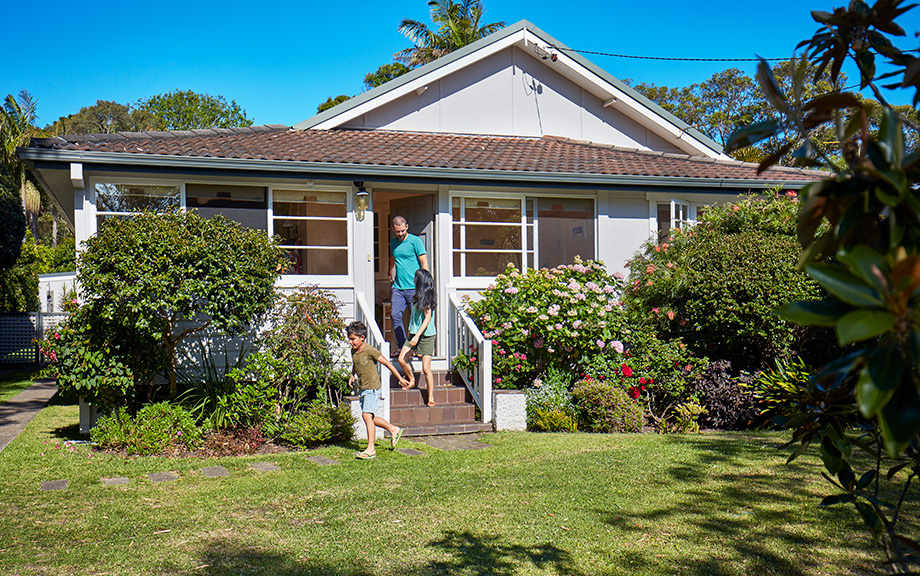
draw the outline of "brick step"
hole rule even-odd
[[[458,382],[452,381],[452,374],[448,372],[442,372],[434,371],[433,375],[435,382],[435,387],[444,386],[455,386]],[[419,365],[414,371],[416,387],[423,388],[427,388],[427,381]],[[400,389],[400,385],[397,379],[391,375],[390,378],[390,388]],[[393,365],[402,373],[402,371],[397,363]],[[462,384],[462,379],[459,383]]]
[[[442,424],[416,425],[407,425],[402,427],[404,430],[403,436],[409,437],[445,435],[479,433],[492,431],[492,424],[487,424],[479,422],[463,422],[465,423]]]
[[[390,421],[397,426],[411,426],[434,425],[461,423],[475,423],[475,405],[466,403],[458,405],[439,405],[432,407],[424,406],[391,406],[390,413]]]
[[[427,406],[428,396],[427,388],[419,388],[418,387],[408,390],[403,390],[400,388],[391,388],[389,392],[390,396],[391,407],[404,407]],[[434,387],[434,400],[439,405],[455,405],[474,404],[471,396],[465,387],[448,386],[450,387]]]

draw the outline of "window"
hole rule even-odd
[[[666,239],[670,235],[671,230],[685,228],[693,223],[690,217],[690,203],[677,200],[672,200],[669,202],[657,202],[657,229],[659,241]]]
[[[186,205],[188,209],[195,209],[201,217],[208,218],[220,214],[247,227],[260,230],[267,231],[267,191],[265,187],[215,184],[186,184]]]
[[[180,189],[178,185],[148,185],[101,182],[95,184],[97,229],[107,218],[129,216],[146,210],[163,211],[171,207],[178,207],[180,203]]]
[[[347,196],[345,192],[311,190],[303,191],[274,189],[272,193],[273,233],[281,237],[281,246],[287,250],[290,264],[287,274],[314,275],[348,275],[348,235]]]
[[[595,258],[595,232],[594,201],[590,199],[534,198],[501,198],[455,197],[452,202],[453,240],[453,275],[459,277],[495,276],[504,272],[509,263],[518,268],[549,267],[572,263],[576,255],[588,260]]]

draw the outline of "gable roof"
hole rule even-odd
[[[484,59],[497,52],[514,45],[520,46],[533,52],[556,71],[597,97],[605,107],[610,106],[690,154],[727,158],[722,152],[722,147],[704,134],[650,100],[526,20],[522,20],[514,24],[373,89],[358,95],[336,106],[294,125],[295,129],[321,128],[328,129],[336,128],[361,115],[386,105],[411,92],[425,90],[428,84]]]
[[[632,184],[667,186],[703,186],[715,188],[756,188],[779,183],[796,188],[825,176],[822,172],[776,167],[757,175],[757,164],[636,150],[549,136],[539,138],[426,133],[377,130],[296,130],[279,124],[242,128],[87,135],[32,139],[29,148],[20,149],[20,156],[27,160],[121,164],[332,173],[348,172],[357,176],[430,177],[521,182],[546,182],[601,185]]]

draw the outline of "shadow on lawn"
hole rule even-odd
[[[737,435],[721,440],[708,436],[674,436],[667,437],[667,441],[693,446],[691,457],[668,468],[664,474],[688,487],[677,501],[644,512],[624,511],[617,513],[598,510],[606,523],[638,538],[646,535],[649,525],[670,525],[676,527],[667,537],[677,540],[694,533],[703,534],[733,551],[731,557],[683,558],[674,566],[675,573],[691,575],[755,574],[796,576],[842,570],[850,574],[867,573],[852,565],[834,566],[824,557],[825,547],[836,547],[854,552],[850,560],[865,560],[864,551],[870,548],[869,539],[862,539],[863,528],[851,509],[843,507],[819,508],[820,499],[808,488],[813,481],[822,485],[818,491],[822,496],[831,493],[820,476],[821,464],[806,455],[790,465],[785,464],[789,452],[781,450],[782,442],[754,436],[747,438]],[[821,529],[815,530],[813,525],[816,521],[829,527],[851,526],[845,532],[859,539],[855,542],[843,536],[832,542]],[[789,502],[792,498],[799,499],[804,493],[806,498],[801,508]],[[790,466],[804,472],[791,475]]]
[[[583,576],[575,567],[569,553],[551,544],[528,546],[503,543],[498,537],[475,535],[468,531],[446,531],[442,538],[428,543],[429,547],[439,549],[450,556],[445,559],[431,560],[419,566],[397,568],[392,572],[409,576],[448,575],[461,574],[465,576],[512,576],[525,568],[534,567],[542,573],[571,576]],[[164,573],[177,575],[234,576],[240,574],[284,576],[317,575],[342,576],[370,576],[375,573],[359,566],[332,566],[319,560],[307,559],[296,559],[291,555],[270,552],[234,541],[224,539],[211,542],[201,557],[201,566],[189,570],[165,569]]]

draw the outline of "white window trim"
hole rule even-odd
[[[112,214],[140,214],[140,212],[121,212],[99,211],[96,184],[110,184],[128,186],[175,186],[179,188],[179,208],[185,211],[185,185],[184,181],[162,179],[138,180],[127,178],[105,178],[95,177],[90,179],[90,184],[88,192],[89,198],[89,208],[86,212],[84,223],[87,229],[86,237],[94,236],[98,231],[98,216]]]
[[[284,274],[279,277],[278,285],[282,287],[295,287],[307,284],[317,284],[325,288],[330,286],[341,287],[354,286],[355,279],[354,266],[354,230],[353,213],[354,213],[352,188],[348,186],[317,186],[276,184],[268,186],[268,204],[267,208],[268,222],[267,230],[270,237],[274,236],[274,221],[273,198],[275,190],[314,192],[340,192],[345,194],[346,202],[346,212],[344,218],[335,218],[336,221],[346,220],[347,228],[346,232],[347,244],[344,248],[347,252],[347,273],[342,275]],[[286,217],[286,219],[307,220],[329,220],[329,218],[307,217]],[[342,249],[329,247],[329,249]]]
[[[459,289],[473,289],[483,287],[493,282],[496,276],[458,276],[453,273],[453,258],[458,249],[453,246],[453,226],[458,223],[453,220],[453,198],[509,199],[521,201],[522,257],[522,264],[525,271],[531,268],[528,264],[528,255],[533,254],[534,269],[539,261],[539,241],[538,208],[537,201],[542,198],[560,199],[591,200],[594,217],[591,224],[594,228],[594,244],[595,259],[599,251],[598,212],[598,197],[594,195],[572,195],[560,193],[500,193],[488,191],[451,190],[448,196],[449,220],[451,228],[448,238],[450,239],[449,254],[449,287]],[[527,205],[528,201],[533,201],[534,223],[527,223]],[[533,247],[528,246],[527,227],[533,228]],[[466,222],[461,228],[461,245],[465,244],[465,234]],[[496,225],[488,223],[471,223],[475,225]],[[467,249],[462,252],[475,252],[476,250]],[[465,258],[461,267],[465,270]],[[461,202],[461,211],[465,207]],[[513,224],[509,222],[497,224]]]

